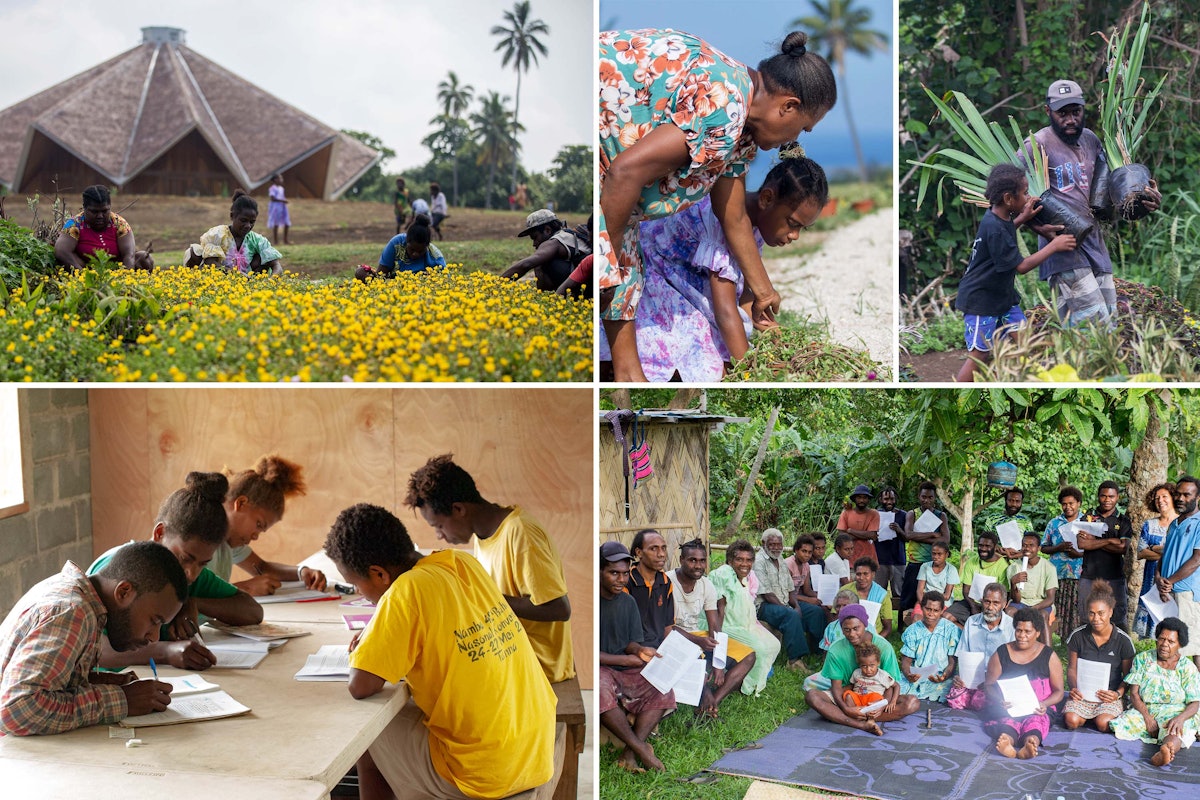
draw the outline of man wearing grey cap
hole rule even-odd
[[[529,237],[535,250],[533,254],[514,263],[500,275],[505,278],[519,279],[532,269],[535,273],[538,289],[545,291],[555,291],[570,275],[573,270],[591,251],[590,243],[576,230],[568,229],[553,211],[544,208],[535,211],[527,216],[524,229],[518,233],[518,237]]]
[[[1034,139],[1045,149],[1050,191],[1072,211],[1094,225],[1089,233],[1080,239],[1076,248],[1053,253],[1039,265],[1039,278],[1049,282],[1057,297],[1056,306],[1059,318],[1070,324],[1078,324],[1086,320],[1105,324],[1115,310],[1116,300],[1111,260],[1089,202],[1091,187],[1099,165],[1105,158],[1100,140],[1085,124],[1085,96],[1077,82],[1063,79],[1054,81],[1047,89],[1045,105],[1050,125],[1034,133]],[[1039,248],[1061,230],[1061,225],[1030,224],[1039,235]],[[1155,199],[1142,201],[1152,211],[1158,208],[1161,197],[1152,181],[1148,191]]]

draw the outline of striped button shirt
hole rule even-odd
[[[40,582],[21,598],[0,627],[0,734],[22,735],[59,733],[91,725],[117,721],[128,715],[124,692],[116,685],[96,685],[89,683],[89,674],[99,658],[101,633],[107,621],[106,608],[86,575],[73,562],[67,562],[60,573]]]

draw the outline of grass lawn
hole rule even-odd
[[[286,247],[283,262],[287,270],[312,277],[352,277],[355,267],[360,264],[377,265],[383,244],[351,243],[295,244]],[[449,264],[460,264],[469,271],[482,270],[492,274],[499,274],[514,262],[534,252],[529,239],[512,237],[512,239],[489,239],[435,243]]]

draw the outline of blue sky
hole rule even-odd
[[[702,0],[599,0],[599,23],[602,28],[668,27],[694,34],[736,59],[753,66],[775,52],[794,19],[816,13],[807,0],[743,0],[737,2]],[[854,55],[848,56],[846,66],[851,108],[867,162],[891,165],[895,126],[893,78],[894,45],[893,14],[891,0],[857,0],[856,6],[873,11],[870,28],[889,33],[889,52],[876,52],[869,59]],[[840,84],[838,104],[810,134],[803,134],[800,140],[809,155],[829,170],[855,167],[854,151],[849,138],[844,105],[847,93]],[[749,188],[755,188],[770,166],[774,153],[761,154],[751,169]]]

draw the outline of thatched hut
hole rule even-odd
[[[289,196],[336,199],[382,157],[375,150],[287,104],[188,48],[183,29],[147,26],[140,45],[48,89],[0,111],[0,185],[19,193],[74,193],[91,184],[108,184],[131,194],[220,195],[237,188],[264,193],[274,173],[283,174]]]
[[[634,478],[625,479],[622,464],[625,454],[615,438],[613,429],[603,412],[599,415],[600,433],[599,475],[600,541],[619,539],[628,546],[639,529],[653,527],[664,535],[668,548],[668,570],[678,565],[678,544],[696,537],[709,541],[709,438],[712,432],[729,423],[744,422],[745,418],[721,416],[698,411],[643,410],[638,425],[644,424],[646,441],[649,445],[653,476],[634,485]],[[624,428],[628,442],[629,423]]]

